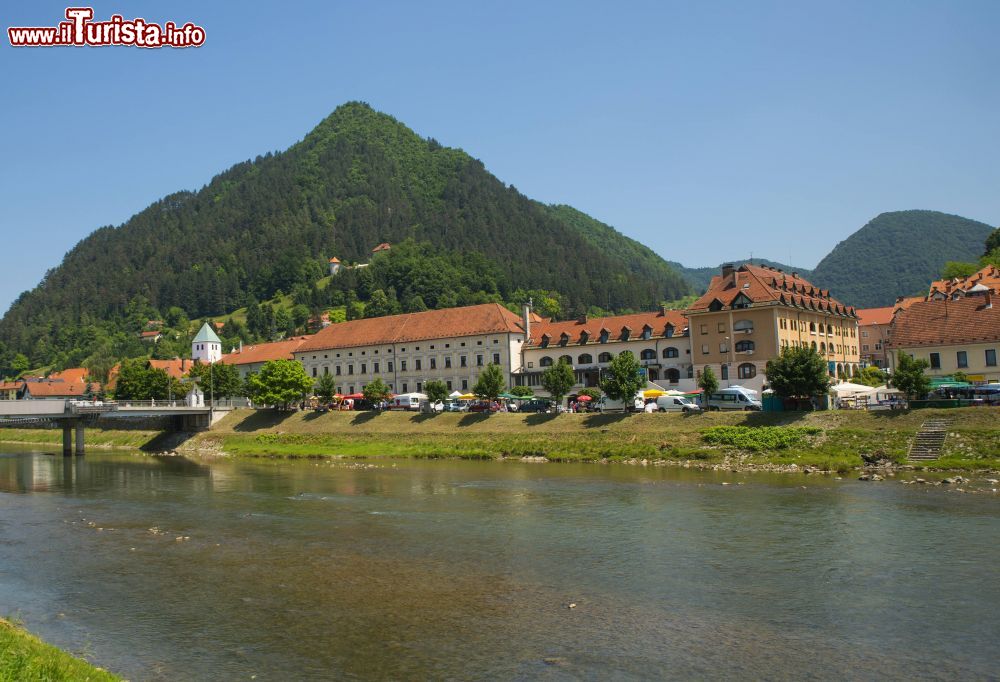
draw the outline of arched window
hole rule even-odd
[[[656,360],[656,353],[654,349],[645,349],[641,351],[640,358],[642,360]]]
[[[539,364],[540,367],[549,367],[553,365],[553,359],[549,356],[545,356],[540,359]]]
[[[578,364],[584,365],[585,364],[593,364],[593,357],[589,354],[583,354],[578,357]]]
[[[663,358],[675,358],[679,357],[679,350],[675,347],[666,347],[663,352]]]
[[[598,355],[598,363],[610,363],[613,358],[612,354],[608,352],[604,352]]]
[[[723,380],[728,380],[729,376],[728,365],[724,364],[721,365],[720,378]]]
[[[809,329],[810,333],[816,333],[816,323],[814,322],[810,322],[809,325]]]
[[[812,340],[811,345],[812,350],[817,350],[817,344],[814,340],[813,342]]]
[[[680,377],[680,372],[675,368],[668,368],[665,373],[666,378],[669,384],[674,384],[679,383]]]
[[[755,364],[750,363],[743,363],[738,366],[738,377],[741,379],[747,379],[755,377],[757,372]]]
[[[694,378],[694,369],[693,365],[689,365],[687,368],[687,378],[690,379]]]
[[[564,356],[560,356],[559,360],[560,362],[564,362],[569,365],[572,366],[573,364],[573,360],[571,356],[567,355],[562,355]]]
[[[753,351],[755,348],[755,342],[748,340],[739,340],[735,345],[735,352],[742,352]]]
[[[754,328],[753,320],[736,320],[733,325],[733,330],[736,332],[741,332],[752,333]]]
[[[826,346],[825,342],[820,342],[819,346],[819,350],[821,354],[825,354],[826,350]]]

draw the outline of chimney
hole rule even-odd
[[[668,309],[666,305],[661,305],[660,308],[660,315],[665,317],[667,315]]]
[[[239,352],[242,353],[243,351],[243,343],[242,339],[240,339],[239,346]]]
[[[985,295],[985,300],[984,309],[992,309],[992,291],[987,291]]]
[[[578,323],[581,324],[586,324],[587,322],[587,315],[584,313],[578,317]]]
[[[721,269],[722,275],[725,278],[731,276],[734,272],[734,265],[731,263],[727,263],[722,265]]]
[[[793,278],[797,278],[799,277],[799,273],[797,272],[792,272],[792,276]]]
[[[531,338],[531,320],[530,318],[532,301],[530,300],[522,305],[522,324],[525,334],[526,341]]]

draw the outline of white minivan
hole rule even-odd
[[[394,396],[389,402],[389,410],[400,410],[415,411],[420,409],[421,401],[428,401],[428,396],[421,393],[407,393]]]
[[[626,411],[626,403],[622,401],[614,400],[605,395],[600,398],[596,404],[596,409],[601,412],[622,412]],[[630,409],[634,411],[642,411],[644,406],[644,400],[640,391],[634,398]]]
[[[667,395],[656,398],[656,404],[658,412],[680,411],[686,413],[701,412],[701,406],[691,401],[687,398],[683,396],[674,396]]]
[[[703,398],[704,408],[710,411],[730,410],[753,411],[758,411],[762,409],[762,403],[757,398],[757,392],[740,386],[732,386],[717,391]]]

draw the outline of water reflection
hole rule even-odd
[[[674,469],[463,462],[204,462],[106,453],[77,458],[24,453],[0,457],[0,491],[0,519],[0,609],[21,611],[28,625],[71,649],[85,642],[102,663],[134,679],[331,678],[716,677],[989,677],[996,668],[993,635],[1000,627],[1000,551],[991,540],[1000,532],[1000,505],[992,499],[891,484],[876,485],[822,478],[709,474]],[[929,621],[937,634],[927,639]]]

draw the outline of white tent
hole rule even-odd
[[[447,397],[454,399],[460,398],[464,394],[460,391],[455,390]]]
[[[829,390],[839,398],[861,396],[870,396],[874,398],[875,388],[868,386],[845,381],[831,386]]]

